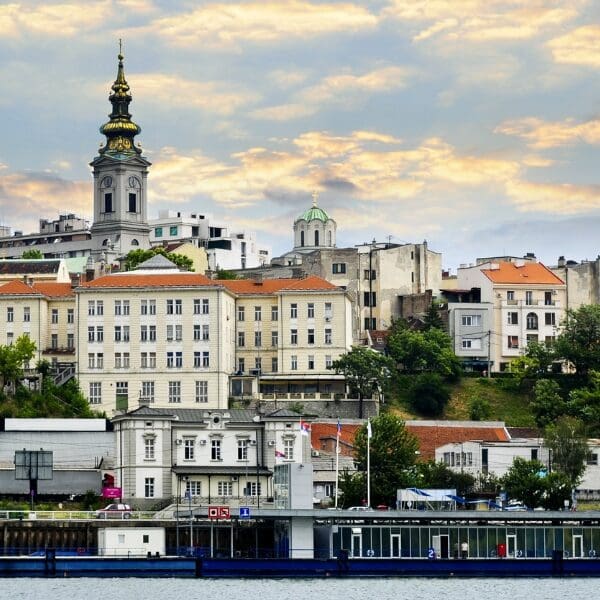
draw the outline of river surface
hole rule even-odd
[[[423,578],[349,579],[261,580],[243,579],[221,580],[171,579],[98,579],[92,578],[70,579],[0,579],[0,598],[8,600],[167,600],[348,600],[362,599],[377,600],[561,600],[565,598],[586,598],[595,596],[599,580],[589,579],[427,579]]]

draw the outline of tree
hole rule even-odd
[[[419,463],[416,466],[419,487],[429,488],[446,489],[452,488],[457,490],[458,495],[464,496],[471,491],[475,483],[475,479],[472,475],[462,472],[455,472],[442,462],[438,462],[432,460]]]
[[[134,270],[141,263],[159,254],[164,256],[176,265],[181,269],[187,271],[193,271],[193,261],[188,257],[175,253],[168,252],[164,247],[160,246],[146,250],[140,249],[132,250],[126,255],[123,270],[128,271]]]
[[[238,278],[236,273],[233,272],[233,271],[221,269],[217,269],[216,272],[216,276],[215,278],[219,280],[235,280]]]
[[[345,508],[352,506],[360,506],[366,498],[366,490],[365,473],[357,472],[352,473],[345,469],[340,475],[339,479],[340,505]]]
[[[569,394],[564,412],[569,415],[577,418],[585,423],[588,431],[593,435],[600,435],[600,372],[594,371],[590,371],[588,375],[588,386],[571,390]]]
[[[437,373],[422,373],[415,378],[410,388],[408,396],[412,408],[422,415],[436,417],[442,414],[450,399],[450,393],[443,380]]]
[[[556,423],[548,426],[545,432],[545,444],[551,454],[551,464],[552,470],[564,474],[569,480],[572,488],[576,487],[581,480],[585,469],[585,462],[588,452],[587,438],[584,425],[580,420],[567,416],[558,419]]]
[[[469,402],[469,416],[471,420],[476,421],[482,421],[490,418],[492,411],[491,406],[488,399],[480,397],[474,397]]]
[[[44,257],[42,252],[38,249],[28,249],[23,252],[22,257],[24,259],[43,259]]]
[[[434,327],[424,331],[415,331],[407,328],[406,324],[401,320],[394,320],[391,327],[387,342],[388,353],[402,371],[409,373],[434,372],[448,378],[455,378],[459,376],[461,371],[460,362],[453,351],[451,339],[446,333]]]
[[[436,328],[440,330],[444,330],[444,324],[440,316],[439,311],[439,306],[437,302],[432,302],[425,313],[423,321],[425,326],[425,330]]]
[[[565,413],[567,409],[567,405],[560,392],[560,387],[556,381],[548,379],[542,379],[537,381],[534,387],[534,399],[529,403],[535,417],[536,423],[539,427],[544,427],[555,421],[557,418]]]
[[[501,482],[509,497],[509,498],[523,502],[528,507],[532,509],[542,505],[546,490],[545,478],[546,474],[545,466],[539,460],[527,460],[521,457],[516,457],[507,473],[501,478]]]
[[[511,361],[510,367],[512,372],[522,379],[526,377],[532,377],[536,378],[545,376],[551,369],[552,365],[557,359],[556,348],[552,345],[531,341],[527,345],[525,352],[523,355]]]
[[[371,396],[383,387],[390,377],[390,371],[393,366],[389,358],[364,346],[353,346],[351,350],[333,362],[330,368],[339,374],[343,374],[351,389],[358,394],[359,404],[359,417],[363,418],[363,398]]]
[[[14,344],[7,346],[0,346],[0,376],[2,384],[0,389],[7,385],[12,385],[23,376],[23,370],[24,364],[28,362],[34,357],[36,349],[35,343],[26,335],[22,335],[17,338]]]
[[[418,444],[417,438],[407,430],[403,421],[395,415],[387,413],[382,413],[371,421],[372,436],[370,440],[370,463],[371,503],[375,506],[379,504],[394,505],[398,489],[415,485],[416,475],[414,469]],[[367,472],[367,426],[366,424],[356,433],[354,445],[355,457],[358,471]]]
[[[566,311],[566,318],[562,325],[562,329],[556,340],[555,345],[557,355],[571,363],[579,374],[586,377],[591,370],[600,370],[600,305],[584,305],[577,309]]]

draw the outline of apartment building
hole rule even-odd
[[[227,407],[229,374],[235,369],[234,322],[235,298],[229,291],[202,275],[190,272],[180,272],[166,259],[157,256],[142,264],[140,270],[107,275],[86,283],[77,289],[77,318],[79,323],[77,349],[78,376],[83,390],[93,407],[111,414],[115,410],[126,411],[141,404],[167,406],[221,408]]]
[[[301,399],[331,398],[336,393],[345,393],[344,379],[330,370],[331,363],[352,347],[351,299],[343,290],[318,277],[308,277],[303,279],[239,280],[217,281],[236,295],[236,373],[232,378],[232,397],[245,397]]]
[[[482,363],[489,364],[493,371],[508,370],[511,360],[521,355],[527,344],[533,341],[550,343],[554,340],[563,317],[566,303],[566,284],[541,263],[530,260],[488,262],[457,269],[457,290],[452,291],[453,296],[460,296],[460,289],[467,295],[470,301],[450,305],[449,309],[455,313],[450,318],[457,354],[470,359],[472,353]]]
[[[139,506],[147,505],[151,507],[160,501],[167,500],[198,504],[260,505],[273,502],[273,471],[276,464],[293,463],[310,463],[310,437],[302,434],[300,415],[284,410],[278,410],[266,415],[259,415],[249,410],[221,410],[142,407],[128,413],[116,416],[113,420],[116,437],[116,458],[115,473],[117,485],[122,488],[123,499]]]
[[[10,345],[22,335],[26,335],[36,344],[36,353],[30,365],[24,365],[27,370],[40,360],[48,360],[56,366],[61,363],[72,363],[75,355],[76,340],[75,297],[70,283],[61,283],[46,281],[37,282],[14,280],[0,285],[0,344]]]

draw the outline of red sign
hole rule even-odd
[[[230,519],[230,510],[229,506],[208,506],[208,519],[222,519],[226,520]]]
[[[102,490],[102,497],[109,499],[117,499],[122,497],[122,488],[118,487],[104,487]]]

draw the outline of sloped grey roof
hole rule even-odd
[[[151,258],[139,264],[136,268],[136,270],[157,270],[172,269],[179,270],[176,264],[171,261],[161,254],[156,254]]]
[[[16,275],[37,274],[53,274],[58,272],[60,265],[60,259],[4,259],[0,261],[0,274]]]
[[[299,419],[303,417],[296,412],[288,410],[289,409],[282,408],[267,414],[266,417],[273,417],[294,418]]]

